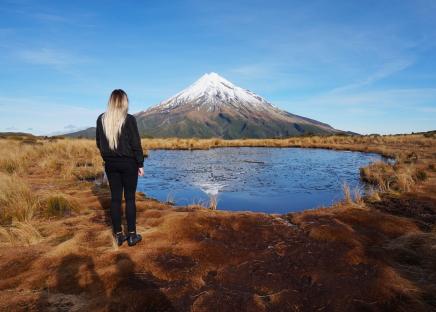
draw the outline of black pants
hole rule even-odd
[[[136,210],[135,195],[138,178],[138,167],[134,159],[121,159],[107,160],[105,162],[105,169],[111,191],[111,203],[110,210],[114,234],[122,231],[121,226],[121,208],[123,189],[124,191],[124,196],[126,204],[126,208],[127,230],[130,232],[136,232]]]

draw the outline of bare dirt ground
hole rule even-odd
[[[108,211],[110,197],[108,188],[84,181],[80,182],[62,181],[35,169],[27,174],[26,179],[34,191],[51,189],[65,193],[76,199],[82,209],[66,217],[33,220],[42,237],[37,243],[25,245],[3,244],[0,250],[0,311],[9,311],[431,311],[436,309],[436,179],[434,171],[429,170],[427,179],[403,193],[382,193],[379,200],[367,200],[363,203],[345,202],[326,208],[284,215],[215,211],[196,206],[180,207],[164,204],[137,193],[137,223],[144,240],[135,247],[115,246],[112,239]],[[354,144],[335,148],[359,150],[373,150],[383,148],[387,153],[401,149],[406,153],[410,150],[409,146],[382,143],[375,146]],[[420,147],[416,149],[420,159],[416,166],[426,167],[435,160],[434,147]]]

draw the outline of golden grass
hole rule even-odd
[[[74,212],[78,212],[80,209],[80,205],[71,197],[61,193],[53,193],[55,194],[50,194],[45,198],[43,203],[44,209],[43,213],[47,216],[62,217],[71,216]]]
[[[32,219],[39,204],[39,199],[31,190],[26,182],[14,175],[8,175],[0,173],[0,224],[10,224],[15,221],[22,222],[28,222]]]
[[[383,162],[375,162],[366,167],[360,169],[360,173],[362,180],[375,186],[382,192],[406,192],[410,191],[416,182],[425,180],[427,177],[427,173],[422,170],[418,170],[414,164],[403,162],[398,162],[394,165]]]
[[[218,201],[218,194],[213,194],[209,196],[209,208],[215,210],[217,209]]]
[[[337,149],[344,149],[376,152],[386,156],[402,158],[405,158],[410,150],[402,152],[400,146],[405,147],[410,146],[422,148],[430,147],[434,144],[435,138],[418,135],[368,136],[321,136],[293,137],[281,139],[242,139],[226,140],[218,138],[204,139],[181,139],[183,138],[142,139],[142,146],[146,149],[207,149],[219,147],[307,147]]]
[[[344,183],[342,187],[344,198],[341,203],[342,204],[349,206],[359,207],[364,205],[364,201],[361,194],[361,190],[357,187],[351,190],[348,184]]]
[[[89,179],[102,173],[102,163],[100,155],[94,141],[90,140],[47,140],[39,139],[36,144],[27,144],[17,140],[0,140],[0,149],[2,152],[0,156],[0,171],[10,174],[26,175],[31,169],[37,172],[48,174],[64,179]]]
[[[17,246],[26,245],[30,245],[35,244],[40,242],[43,238],[41,234],[37,228],[31,223],[27,222],[15,222],[8,226],[0,226],[0,244],[7,245]]]

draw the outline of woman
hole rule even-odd
[[[112,93],[109,99],[106,112],[100,115],[97,120],[96,135],[96,142],[104,162],[106,175],[107,175],[111,192],[111,203],[110,210],[114,236],[118,246],[121,246],[126,239],[129,246],[135,245],[142,239],[141,235],[136,233],[136,210],[135,195],[138,177],[144,175],[143,167],[144,157],[139,134],[135,117],[128,113],[128,98],[126,93],[120,89],[116,89]],[[123,189],[126,204],[127,234],[124,236],[121,226],[121,206]]]

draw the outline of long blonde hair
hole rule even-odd
[[[107,110],[102,117],[102,123],[104,132],[109,144],[110,149],[114,150],[117,148],[119,136],[127,115],[128,109],[128,96],[122,89],[117,89],[112,92],[108,102]]]

